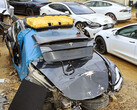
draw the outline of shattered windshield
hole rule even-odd
[[[6,8],[5,3],[5,1],[4,0],[0,0],[0,8]]]

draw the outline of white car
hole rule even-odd
[[[7,0],[0,0],[0,13],[2,13],[4,11],[4,13],[3,13],[4,15],[10,15],[10,16],[13,16],[14,13],[14,7],[11,6],[7,3]],[[4,10],[5,10],[5,11]]]
[[[41,7],[40,11],[40,15],[58,14],[67,14],[73,18],[74,20],[74,25],[79,29],[83,31],[85,30],[83,30],[87,25],[91,25],[89,26],[97,28],[103,27],[103,29],[113,28],[111,27],[113,27],[115,22],[109,17],[102,14],[97,14],[92,10],[86,6],[82,4],[74,2],[56,2],[48,4],[45,6]]]
[[[126,60],[132,63],[137,65],[137,23],[133,24],[131,24],[123,27],[121,28],[116,28],[105,30],[103,30],[99,32],[95,35],[96,46],[96,50],[103,54],[107,52],[113,54]]]
[[[89,7],[95,11],[97,13],[99,13],[110,16],[112,19],[116,21],[116,20],[119,21],[125,21],[131,19],[132,14],[131,12],[131,8],[122,4],[121,4],[117,2],[105,0],[91,0],[93,1],[88,1],[83,4]]]

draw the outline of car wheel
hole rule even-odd
[[[86,27],[85,23],[79,22],[77,23],[75,24],[77,25],[75,25],[77,29],[78,29],[82,32],[86,31],[83,29]]]
[[[35,15],[34,14],[33,10],[31,8],[27,8],[26,11],[26,15],[31,16]]]
[[[82,107],[88,110],[94,110],[104,108],[109,104],[109,96],[106,94],[104,94],[100,96],[91,100],[86,100],[82,101]]]
[[[103,54],[107,52],[106,45],[106,44],[103,38],[102,37],[98,37],[94,40],[96,41],[96,45],[95,49],[100,53]]]
[[[53,110],[53,105],[50,103],[45,103],[42,108],[42,110]]]
[[[44,16],[48,14],[44,13],[42,15]]]
[[[107,13],[106,15],[110,17],[115,21],[117,21],[117,19],[113,13]]]

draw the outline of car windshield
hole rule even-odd
[[[86,6],[81,4],[72,4],[74,5],[69,5],[69,7],[72,11],[74,13],[77,15],[84,14],[91,14],[95,13],[95,12]]]
[[[56,29],[45,31],[38,32],[41,38],[42,37],[48,38],[48,40],[54,40],[66,38],[70,38],[74,37],[72,38],[76,37],[80,37],[80,34],[77,28],[73,27],[74,28],[59,29]]]
[[[4,0],[0,0],[0,8],[6,8],[5,3],[5,1]]]

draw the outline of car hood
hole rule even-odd
[[[102,30],[95,34],[95,36],[100,36],[98,35],[105,36],[111,36],[109,37],[113,36],[113,32],[114,32],[120,28],[111,28],[113,29]]]
[[[103,60],[98,54],[94,53],[93,54],[93,55],[94,56],[81,59],[74,60],[70,63],[72,64],[75,71],[73,74],[69,75],[65,75],[63,71],[63,67],[65,72],[69,72],[69,65],[64,62],[63,66],[61,62],[60,62],[53,64],[47,64],[47,63],[43,61],[39,62],[39,60],[36,60],[31,63],[48,78],[64,95],[73,100],[79,100],[92,99],[104,93],[108,88],[108,70]]]
[[[102,14],[101,14],[93,13],[95,14],[90,14],[78,15],[78,17],[85,19],[89,21],[95,22],[100,24],[103,25],[111,23],[115,24],[114,23],[114,21],[109,17]]]

